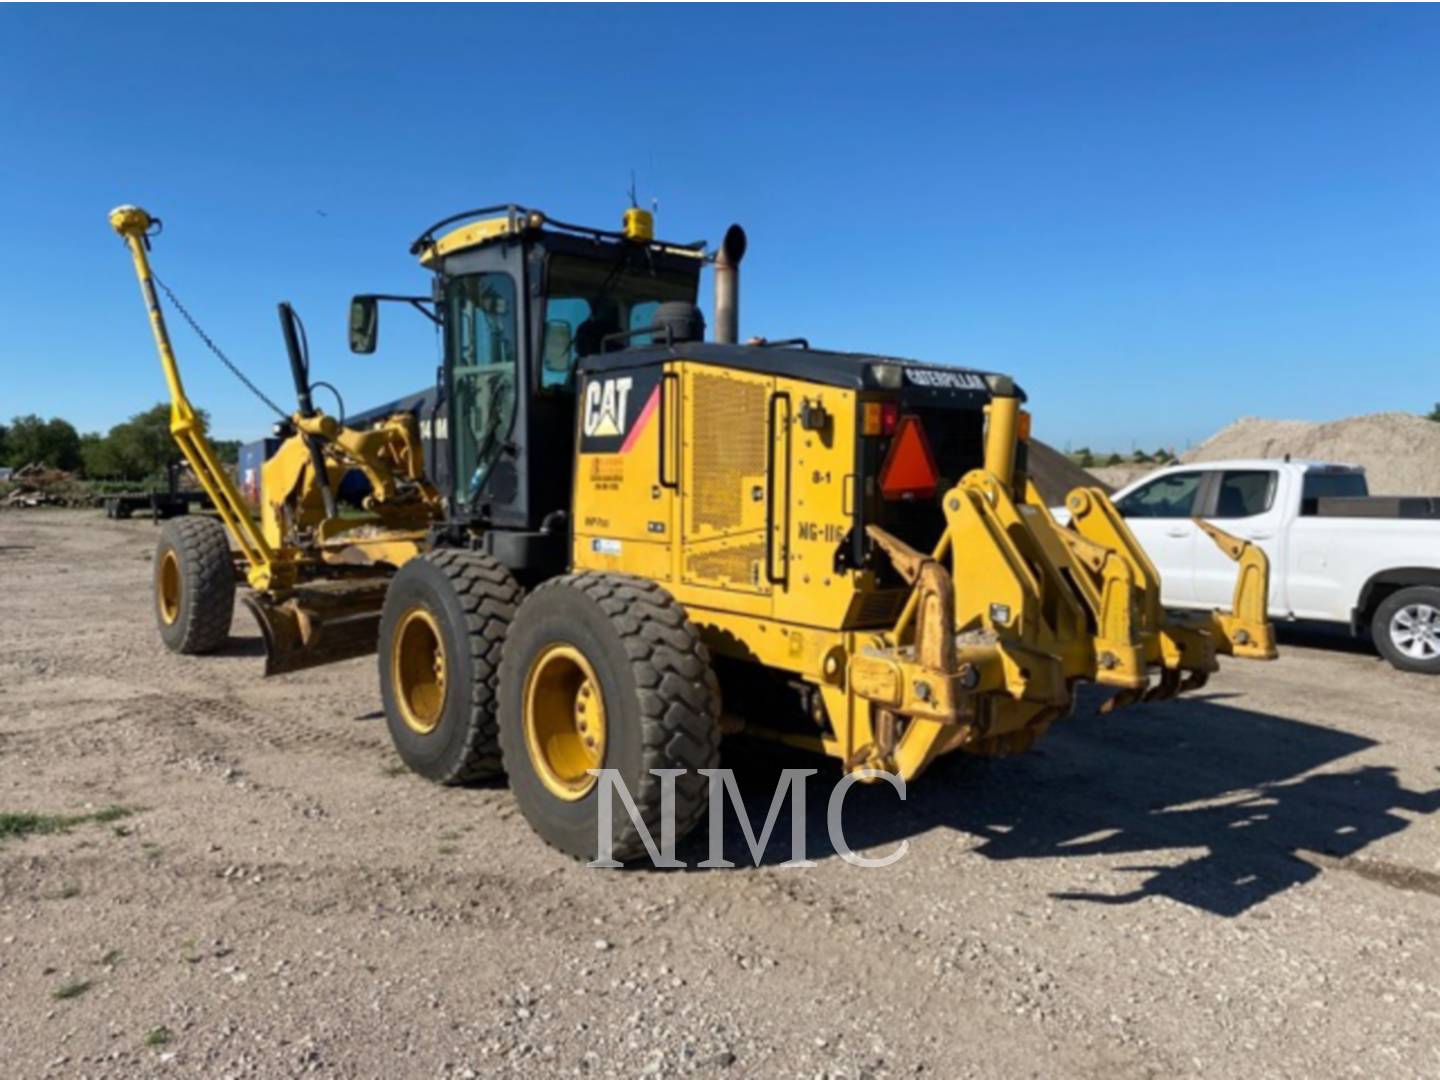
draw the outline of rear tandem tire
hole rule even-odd
[[[591,861],[599,857],[599,783],[587,773],[590,768],[616,769],[654,843],[661,843],[661,782],[650,769],[682,769],[675,779],[675,838],[680,839],[701,820],[707,807],[708,779],[697,771],[719,765],[720,693],[707,651],[683,607],[658,583],[623,575],[584,573],[555,578],[538,587],[519,609],[504,648],[500,682],[500,744],[512,791],[525,818],[545,841],[574,857]],[[647,853],[644,841],[621,800],[611,800],[611,856],[628,862]]]
[[[183,654],[201,654],[214,651],[228,640],[234,609],[236,578],[226,529],[219,520],[197,517],[168,522],[161,528],[154,559],[154,589],[157,625],[163,642],[171,651]]]
[[[1371,632],[1375,645],[1385,659],[1399,670],[1440,676],[1440,586],[1413,586],[1397,590],[1380,603],[1372,617]]]
[[[459,785],[497,776],[502,770],[496,730],[496,695],[501,649],[523,591],[503,564],[482,553],[446,548],[409,561],[396,573],[386,592],[379,633],[379,675],[387,723],[397,753],[411,770],[439,784]]]

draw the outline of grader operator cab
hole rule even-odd
[[[313,407],[303,336],[281,308],[299,404],[280,450],[263,468],[264,505],[257,525],[214,458],[182,387],[148,266],[151,215],[123,206],[110,217],[132,254],[172,396],[172,431],[224,520],[186,519],[163,529],[155,565],[157,619],[166,645],[180,652],[209,652],[227,636],[237,578],[264,632],[268,674],[376,650],[388,726],[400,757],[420,775],[449,784],[505,773],[526,818],[547,841],[580,858],[600,851],[598,769],[615,769],[641,819],[613,814],[610,848],[620,860],[641,856],[667,801],[659,770],[674,769],[673,826],[680,836],[701,818],[723,731],[823,752],[847,770],[881,769],[912,778],[947,751],[995,755],[1022,751],[1073,707],[1076,684],[1091,680],[1115,691],[1106,707],[1169,697],[1203,685],[1221,653],[1264,660],[1276,654],[1265,610],[1269,566],[1258,548],[1204,526],[1238,567],[1232,611],[1182,617],[1161,610],[1158,574],[1100,489],[1072,491],[1067,525],[1058,525],[1025,475],[1029,426],[1021,392],[1006,375],[810,348],[804,340],[738,342],[738,278],[745,233],[732,226],[719,250],[655,240],[650,214],[632,207],[618,232],[568,225],[515,205],[458,214],[425,231],[411,250],[435,276],[429,297],[357,296],[349,314],[352,350],[375,350],[381,300],[405,300],[439,323],[445,350],[433,421],[446,431],[447,459],[425,462],[413,415],[396,415],[366,431],[351,430]],[[696,300],[703,266],[715,271],[715,336],[707,342]],[[359,509],[338,508],[333,493],[350,470],[363,472],[371,490]]]

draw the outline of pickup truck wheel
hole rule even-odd
[[[1440,675],[1440,586],[1418,586],[1400,589],[1385,599],[1375,611],[1371,625],[1372,636],[1381,654],[1398,670]]]

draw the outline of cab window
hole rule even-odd
[[[659,302],[677,300],[694,303],[697,279],[694,275],[656,269],[633,252],[622,251],[620,260],[612,262],[562,254],[552,255],[547,265],[547,290],[540,387],[558,389],[573,387],[574,369],[580,359],[601,352],[609,335],[651,326]],[[611,342],[610,348],[649,344],[649,335],[636,335],[621,342]]]
[[[457,499],[468,499],[481,489],[511,430],[515,417],[518,367],[516,292],[515,282],[508,274],[491,272],[454,277],[447,286],[445,323],[452,366],[455,429],[452,433]]]
[[[1192,517],[1202,474],[1197,472],[1171,474],[1154,479],[1131,492],[1117,503],[1120,513],[1127,518],[1183,518]]]
[[[579,297],[551,297],[546,302],[541,388],[556,388],[569,386],[577,358],[577,332],[590,319],[591,309],[588,301]]]
[[[653,326],[659,305],[658,301],[648,300],[633,305],[630,309],[628,331],[641,330]],[[653,334],[637,334],[630,339],[632,344],[636,346],[653,344]]]
[[[1273,504],[1277,473],[1271,470],[1232,470],[1221,473],[1213,517],[1219,519],[1236,519],[1256,516],[1268,512]]]
[[[1369,495],[1366,477],[1363,472],[1345,471],[1331,472],[1310,472],[1305,474],[1302,490],[1301,516],[1315,516],[1318,512],[1318,500],[1327,498],[1348,497],[1364,497]]]

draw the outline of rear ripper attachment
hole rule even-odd
[[[1116,690],[1105,711],[1140,701],[1167,699],[1204,685],[1220,654],[1267,660],[1276,656],[1272,629],[1266,619],[1269,564],[1261,550],[1202,521],[1200,526],[1239,567],[1231,611],[1188,619],[1160,608],[1160,577],[1106,495],[1097,488],[1078,488],[1067,496],[1070,524],[1058,524],[1033,484],[1017,472],[1017,448],[1028,436],[1028,418],[1007,379],[995,378],[987,416],[983,467],[965,474],[941,499],[945,529],[931,553],[922,553],[876,524],[865,530],[912,589],[893,629],[875,634],[848,659],[850,693],[869,703],[870,735],[847,761],[848,767],[885,769],[912,778],[938,755],[957,748],[988,755],[1019,753],[1074,707],[1075,684],[1085,679]],[[919,423],[901,415],[879,485],[903,491],[933,486],[935,473]]]

